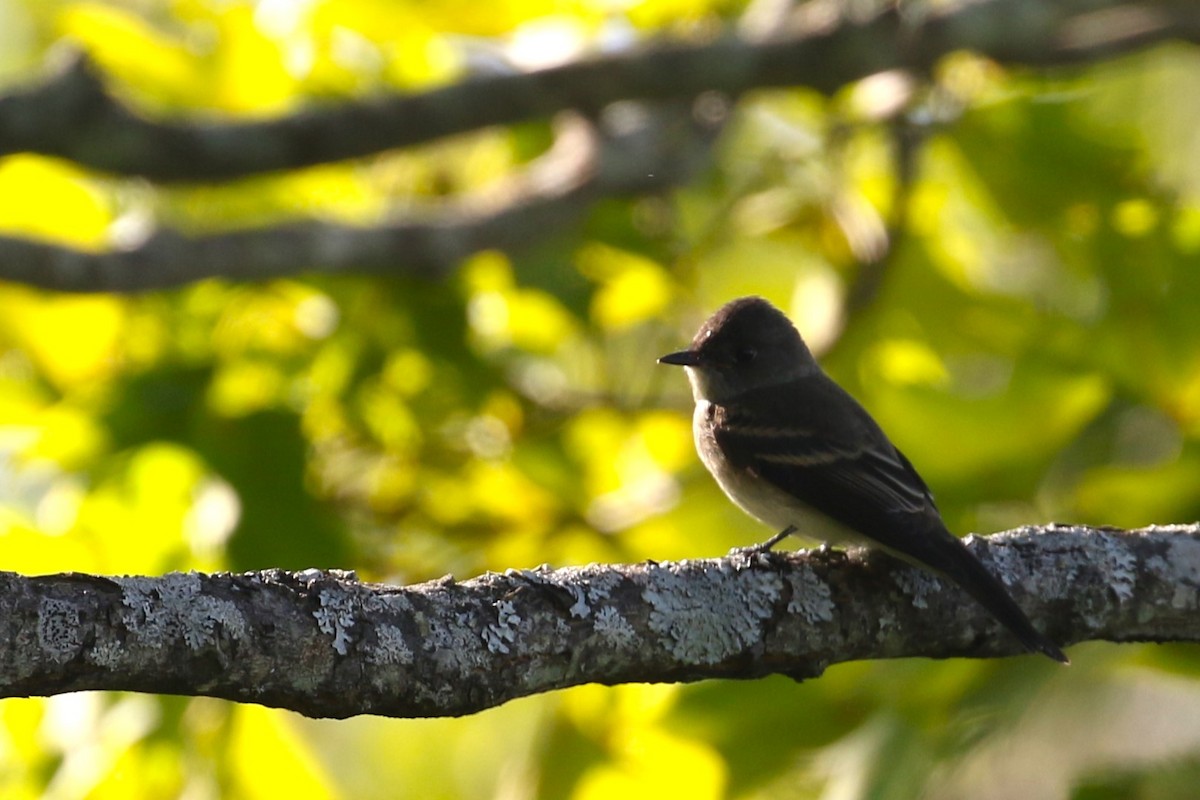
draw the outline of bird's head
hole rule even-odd
[[[781,311],[762,298],[750,296],[731,301],[716,312],[700,327],[689,349],[660,357],[659,363],[685,366],[697,401],[723,402],[744,392],[766,386],[787,382],[819,369],[797,330]]]

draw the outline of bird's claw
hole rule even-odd
[[[740,557],[760,562],[768,558],[775,546],[781,541],[795,532],[796,528],[792,525],[788,527],[763,542],[749,546],[734,548],[729,551],[729,557]]]

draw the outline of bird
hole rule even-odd
[[[1057,644],[1037,629],[1002,584],[945,524],[926,483],[863,406],[821,369],[797,329],[783,312],[761,297],[751,296],[729,301],[703,323],[688,349],[661,356],[659,363],[684,367],[695,399],[693,430],[697,454],[726,495],[745,512],[779,532],[750,551],[765,552],[795,533],[824,544],[865,545],[946,577],[968,593],[1013,634],[1027,650],[1066,664],[1070,661]]]

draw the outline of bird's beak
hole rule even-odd
[[[696,351],[692,350],[686,350],[665,355],[659,358],[658,362],[664,364],[684,366],[698,366],[701,362],[700,354]]]

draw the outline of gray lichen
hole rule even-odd
[[[831,590],[827,583],[819,578],[811,568],[805,565],[792,573],[789,577],[791,595],[787,607],[788,613],[800,615],[810,623],[831,622],[833,618],[834,607]]]
[[[632,645],[637,639],[637,633],[631,624],[615,608],[606,606],[600,609],[596,614],[593,625],[593,629],[599,636],[617,647],[626,647]]]
[[[925,609],[929,607],[929,597],[943,590],[943,585],[937,576],[923,569],[909,569],[897,571],[893,575],[893,581],[912,601],[914,608]]]
[[[41,647],[55,662],[64,663],[73,658],[82,647],[79,625],[80,621],[78,609],[72,603],[54,598],[46,598],[41,601],[38,613],[38,640]]]
[[[760,639],[763,622],[771,616],[782,589],[782,580],[772,572],[746,569],[729,574],[732,567],[713,564],[696,571],[688,561],[676,564],[648,566],[642,598],[650,604],[649,627],[663,637],[674,658],[704,664],[714,664],[739,653]]]
[[[1137,560],[1120,541],[1119,537],[1111,534],[1100,534],[1093,537],[1093,543],[1100,545],[1101,552],[1100,557],[1107,565],[1110,578],[1110,589],[1119,602],[1124,603],[1133,599],[1137,580]]]
[[[422,642],[426,651],[431,653],[439,668],[450,675],[459,674],[464,670],[484,666],[487,662],[486,650],[482,638],[472,626],[472,615],[465,612],[457,612],[447,624],[441,624],[448,617],[440,615],[429,619],[427,633]]]
[[[515,642],[518,634],[518,628],[523,619],[516,613],[515,607],[511,601],[502,600],[493,604],[497,614],[497,622],[487,626],[483,633],[483,638],[489,652],[506,654],[510,652],[508,645]]]
[[[321,589],[318,593],[320,607],[312,613],[321,631],[334,637],[332,646],[339,655],[346,656],[352,639],[349,631],[356,623],[354,603],[350,595],[343,589],[338,589]]]
[[[413,663],[413,652],[408,646],[403,633],[399,628],[388,624],[377,624],[375,628],[376,642],[366,650],[366,659],[370,662],[376,664],[391,664],[408,665]]]
[[[123,617],[123,622],[129,630],[172,639],[182,639],[190,649],[197,650],[216,644],[218,629],[235,640],[244,637],[248,630],[247,623],[236,604],[204,593],[200,576],[195,573],[170,573],[159,579],[132,577],[117,578],[116,582],[122,587],[122,605],[127,610]]]

